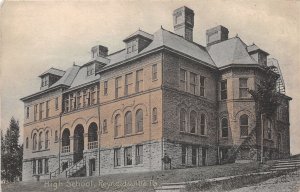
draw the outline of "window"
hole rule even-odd
[[[196,133],[197,121],[197,115],[195,111],[191,111],[190,116],[190,133]]]
[[[106,95],[108,94],[108,81],[104,81],[104,85],[103,88],[104,86],[103,94]]]
[[[71,111],[76,108],[76,104],[74,106],[74,102],[75,104],[76,102],[76,98],[74,98],[74,94],[72,92],[70,95],[70,111]]]
[[[183,165],[186,164],[187,150],[187,148],[184,144],[182,147],[182,163]]]
[[[198,147],[194,146],[192,148],[192,165],[197,165],[197,157]]]
[[[153,64],[155,65],[152,65],[152,78],[153,82],[155,79],[156,81],[158,77],[157,76],[157,64]]]
[[[132,52],[135,52],[137,49],[137,42],[136,41],[132,41]]]
[[[104,119],[103,124],[103,133],[107,133],[108,132],[107,127],[107,121],[108,120]]]
[[[195,74],[191,72],[190,73],[190,93],[195,94],[196,94],[196,86],[197,82],[196,84],[197,80],[197,74]]]
[[[116,78],[115,83],[115,98],[116,98],[120,97],[121,83],[121,77],[117,77],[119,78]]]
[[[130,74],[126,74],[125,77],[125,85],[124,94],[127,95],[131,94],[133,92],[132,89],[133,86],[132,77],[133,76],[131,72]]]
[[[26,139],[26,149],[28,149],[29,141],[28,136]]]
[[[181,132],[185,132],[186,130],[186,121],[187,123],[186,118],[186,111],[183,109],[181,109],[180,112],[180,130]]]
[[[114,149],[114,166],[116,167],[121,165],[120,148],[116,149]]]
[[[96,87],[97,93],[96,98],[97,96],[97,105],[99,103],[100,99],[100,88],[99,83]]]
[[[44,169],[46,175],[49,171],[49,159],[45,159],[45,168]]]
[[[37,119],[37,114],[38,106],[37,103],[34,107],[34,121],[38,120]]]
[[[136,148],[136,164],[142,164],[143,162],[143,145],[137,145]]]
[[[59,106],[58,102],[58,98],[59,97],[55,98],[55,108],[57,111],[59,107],[57,106]]]
[[[46,101],[46,118],[50,117],[49,116],[49,109],[50,111],[49,106],[49,102],[51,101]]]
[[[138,111],[137,109],[136,116],[136,132],[142,132],[143,130],[143,112],[140,108]]]
[[[83,107],[87,106],[86,105],[87,93],[87,92],[85,89],[83,92]]]
[[[127,54],[132,52],[132,43],[134,42],[128,42],[127,45]]]
[[[91,104],[96,104],[96,92],[95,87],[91,87],[90,91],[91,95],[91,99],[89,100],[91,100]]]
[[[97,147],[97,143],[94,141],[98,141],[98,127],[96,123],[94,122],[93,122],[89,125],[88,130],[88,149],[98,148]],[[103,122],[103,127],[105,123],[106,124],[108,124]],[[105,120],[104,120],[105,122],[107,121]]]
[[[42,141],[43,143],[42,138],[42,132],[40,132],[39,135],[39,141],[38,150],[41,150],[42,148]]]
[[[37,150],[37,135],[38,134],[34,133],[33,138],[33,150]]]
[[[59,141],[58,140],[58,131],[56,129],[55,134],[55,142]]]
[[[42,87],[49,85],[48,84],[48,79],[49,77],[48,76],[44,76],[42,79]]]
[[[43,168],[43,164],[42,166],[43,162],[42,164],[42,159],[39,159],[38,162],[38,174],[42,174]]]
[[[88,66],[87,67],[87,76],[93,75],[95,71],[94,69],[94,65],[90,65]]]
[[[139,70],[136,72],[136,92],[138,92],[142,91],[143,81],[143,69]]]
[[[157,120],[157,108],[153,108],[152,115],[152,121],[153,123],[157,122],[158,118]]]
[[[125,115],[125,135],[127,134],[131,134],[132,132],[132,114],[129,110]]]
[[[45,149],[48,149],[49,143],[49,131],[46,131],[45,136]]]
[[[227,80],[223,80],[222,82],[221,80],[221,100],[223,100],[227,99]]]
[[[248,123],[248,116],[244,114],[244,116],[243,114],[240,118],[240,131],[241,137],[249,136],[248,135],[248,126],[249,128]]]
[[[32,165],[33,174],[36,174],[36,160],[34,159],[33,158]]]
[[[201,135],[205,135],[206,133],[206,118],[205,114],[201,114],[200,117],[200,133]]]
[[[120,115],[119,114],[115,116],[114,127],[114,136],[117,137],[121,126],[120,123]]]
[[[90,90],[87,90],[87,97],[86,95],[87,102],[87,106],[90,106],[91,102],[91,94]]]
[[[69,110],[69,99],[67,98],[65,98],[65,104],[64,102],[65,107],[64,105],[65,109],[65,112],[68,112]]]
[[[226,137],[228,137],[228,122],[227,118],[223,118],[221,121],[221,136],[225,138]]]
[[[200,77],[200,96],[204,97],[205,95],[205,77],[201,76]]]
[[[185,91],[187,90],[186,86],[187,82],[187,74],[186,70],[180,69],[180,90]]]
[[[41,120],[43,116],[43,104],[45,103],[40,103],[39,108],[39,120]]]
[[[132,165],[132,147],[127,147],[125,148],[124,149],[124,163],[125,167],[127,165]]]
[[[248,79],[246,78],[240,78],[239,81],[239,92],[240,98],[247,98],[248,96],[248,90],[247,83]]]
[[[29,107],[26,107],[26,117],[28,120],[29,116]]]
[[[81,107],[81,93],[82,92],[78,91],[76,96],[77,98],[76,97],[77,105],[77,109],[80,109]]]

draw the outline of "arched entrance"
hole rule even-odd
[[[84,129],[82,125],[80,124],[76,126],[74,132],[74,149],[73,147],[74,151],[74,164],[79,161],[83,158],[84,142]]]

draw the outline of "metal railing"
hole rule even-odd
[[[98,148],[98,141],[91,141],[93,142],[88,142],[88,149],[91,149]]]
[[[86,166],[86,159],[84,156],[83,159],[82,159],[72,166],[66,171],[66,178],[70,177],[82,168]]]
[[[66,153],[70,152],[70,146],[62,146],[62,153]]]

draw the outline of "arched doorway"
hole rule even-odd
[[[84,142],[84,129],[82,125],[80,124],[76,126],[74,132],[74,163],[78,162],[79,161],[83,158]]]

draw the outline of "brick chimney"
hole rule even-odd
[[[91,48],[91,58],[94,59],[98,57],[106,57],[108,54],[108,48],[101,45],[98,45]]]
[[[221,25],[217,26],[213,28],[207,30],[206,33],[206,38],[207,46],[209,46],[213,44],[218,43],[220,42],[228,39],[228,34],[229,32],[227,28]]]
[[[182,36],[183,37],[187,40],[189,41],[193,41],[193,36],[194,18],[194,11],[191,9],[184,6],[174,10],[173,14],[173,18],[174,32],[178,35]]]

